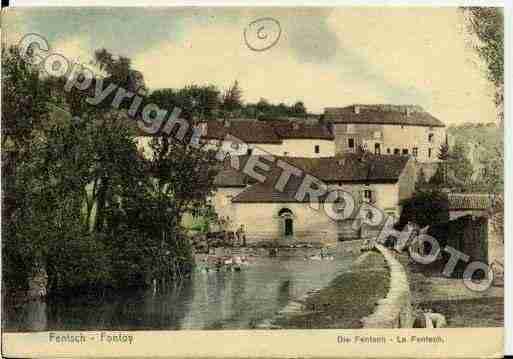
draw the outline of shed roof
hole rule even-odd
[[[449,193],[448,196],[449,210],[487,210],[491,208],[492,204],[492,197],[488,194],[482,194],[460,193]]]

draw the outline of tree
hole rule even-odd
[[[25,147],[31,141],[34,131],[38,129],[47,117],[48,111],[48,103],[50,99],[49,83],[43,79],[41,77],[38,69],[21,56],[19,48],[14,45],[7,49],[2,48],[2,144],[2,149],[12,151],[19,156]]]
[[[257,102],[256,107],[260,117],[260,115],[269,115],[271,111],[272,106],[269,102],[269,101],[263,98],[259,98],[261,99]]]
[[[15,237],[16,231],[16,211],[19,205],[20,197],[25,193],[19,189],[17,182],[18,168],[32,158],[32,141],[38,138],[37,134],[42,128],[48,113],[48,102],[51,98],[49,88],[49,82],[41,78],[39,70],[22,56],[18,47],[12,46],[7,49],[2,48],[2,163],[3,178],[2,185],[3,196],[2,216],[3,222],[2,231],[3,277],[6,288],[20,284],[22,288],[27,285],[27,281],[31,272],[38,272],[34,267],[36,257],[40,254],[33,246],[25,245],[26,241],[18,242]]]
[[[420,190],[424,189],[428,186],[428,182],[423,168],[420,168],[415,186],[415,187],[417,191]]]
[[[306,111],[306,107],[305,107],[303,102],[301,101],[297,101],[293,106],[293,114],[299,117],[306,117],[307,112]]]
[[[488,78],[494,85],[496,89],[495,101],[499,110],[498,112],[499,120],[503,121],[503,109],[504,67],[504,19],[503,10],[498,7],[466,7],[462,9],[467,16],[468,30],[477,37],[478,42],[475,42],[474,47],[478,54],[485,62],[487,66],[487,74]]]
[[[493,84],[495,88],[495,102],[497,109],[497,114],[498,120],[502,128],[504,120],[504,17],[503,10],[498,7],[464,7],[463,10],[467,17],[468,30],[475,35],[478,41],[474,44],[474,48],[487,65],[487,77]],[[486,166],[483,174],[483,182],[492,184],[489,189],[496,199],[492,209],[492,216],[499,218],[503,218],[504,214],[503,197],[504,157],[504,153],[503,138],[501,134],[498,140],[498,145],[496,148],[496,157],[484,165]],[[499,220],[497,225],[499,233],[504,233],[503,226],[503,221]]]
[[[470,161],[467,156],[467,151],[465,146],[461,143],[457,142],[454,147],[449,154],[447,176],[452,178],[447,178],[448,181],[452,180],[456,184],[468,184],[471,180],[473,169],[472,163]]]
[[[440,165],[442,168],[442,174],[441,172],[443,182],[447,182],[447,161],[448,161],[450,157],[448,141],[447,136],[446,137],[445,141],[440,147],[438,157],[437,158],[444,162],[440,163]]]
[[[144,79],[142,73],[132,68],[130,59],[122,56],[115,56],[110,52],[104,48],[95,51],[94,56],[94,61],[99,68],[106,72],[108,81],[113,83],[122,88],[133,93],[145,88]]]
[[[234,113],[242,108],[242,91],[237,80],[235,80],[232,86],[227,89],[223,95],[222,106],[224,113],[230,117],[234,117]]]
[[[401,204],[403,208],[399,222],[399,227],[401,228],[411,221],[418,224],[421,228],[426,226],[449,221],[449,213],[447,195],[436,189],[431,190],[423,190],[415,192],[413,197],[402,201]]]
[[[147,100],[149,103],[153,103],[166,110],[170,113],[176,108],[181,109],[180,117],[189,120],[198,120],[202,121],[217,118],[219,109],[221,104],[220,99],[220,91],[214,85],[202,86],[192,84],[180,89],[169,89],[171,88],[157,90],[151,93]]]

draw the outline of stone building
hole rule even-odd
[[[239,155],[263,155],[268,154],[277,156],[296,157],[330,157],[335,155],[335,144],[333,135],[327,125],[318,123],[310,123],[300,120],[292,121],[280,120],[272,121],[240,120],[214,121],[203,123],[201,138],[214,146],[218,146],[224,140],[224,147],[231,147],[232,142],[240,145],[237,151],[232,151]]]
[[[410,197],[414,190],[415,164],[409,156],[389,156],[364,153],[357,153],[327,158],[285,157],[275,158],[273,162],[268,162],[266,157],[254,156],[245,156],[238,158],[239,169],[232,169],[227,163],[216,179],[217,191],[213,199],[213,204],[220,218],[226,219],[229,231],[244,226],[249,242],[283,239],[328,242],[365,237],[377,228],[368,225],[370,216],[376,215],[376,210],[389,215],[398,216],[401,210],[400,200]],[[335,190],[341,190],[351,195],[353,205],[344,199],[335,199],[326,194],[319,197],[318,202],[310,203],[309,195],[304,196],[298,195],[303,187],[306,176],[312,176],[320,182],[315,182],[312,188],[326,187],[325,193]],[[258,157],[260,161],[270,166],[269,174],[261,183],[247,175],[246,167],[252,157]],[[292,167],[302,170],[300,176],[291,175],[284,187],[276,185],[283,171],[275,164],[282,160]],[[340,209],[346,212],[340,217],[331,215]]]
[[[439,161],[438,156],[441,145],[446,141],[445,124],[418,106],[408,105],[367,105],[355,104],[349,106],[337,108],[326,108],[323,117],[323,121],[330,124],[335,139],[336,153],[349,153],[354,152],[360,147],[377,154],[398,155],[410,155],[420,163],[435,163]]]

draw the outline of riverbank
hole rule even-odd
[[[443,314],[447,320],[447,327],[459,328],[464,327],[502,327],[504,323],[504,286],[493,285],[487,290],[483,292],[476,292],[468,289],[460,278],[448,278],[441,275],[442,268],[438,266],[427,266],[414,263],[405,255],[397,255],[398,259],[404,264],[409,280],[413,306],[420,309],[431,309],[435,312]]]
[[[374,311],[376,302],[385,297],[389,287],[389,274],[382,255],[376,252],[367,252],[359,257],[353,264],[350,270],[337,276],[327,287],[313,292],[289,305],[287,310],[281,312],[272,322],[271,328],[298,329],[341,328],[362,328],[361,318],[368,316]]]

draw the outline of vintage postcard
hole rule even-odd
[[[504,309],[504,9],[499,7],[299,7],[11,8],[2,11],[1,123],[2,129],[2,355],[8,357],[374,357],[503,357]]]

